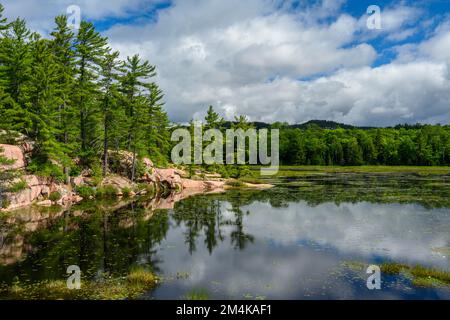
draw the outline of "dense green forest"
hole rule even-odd
[[[156,67],[136,55],[120,60],[120,54],[108,47],[108,39],[102,36],[91,23],[83,21],[78,30],[69,29],[65,15],[56,17],[54,27],[47,39],[29,30],[24,20],[7,21],[3,16],[3,8],[0,4],[0,143],[12,142],[15,133],[22,133],[35,141],[34,153],[28,168],[31,172],[42,175],[51,175],[63,181],[68,175],[77,176],[83,168],[90,168],[96,176],[106,175],[111,169],[111,151],[128,150],[136,160],[148,155],[157,164],[165,165],[168,161],[172,144],[170,140],[171,131],[177,126],[172,126],[163,108],[163,93],[155,81]],[[283,165],[450,165],[450,126],[430,125],[400,126],[392,128],[358,128],[350,126],[340,126],[330,122],[324,122],[324,127],[312,123],[305,125],[291,125],[276,123],[268,126],[280,130],[280,160]],[[261,127],[261,123],[250,123],[245,116],[236,117],[235,122],[226,122],[210,106],[204,124],[205,128],[240,128],[244,129]],[[133,161],[133,167],[130,178],[134,179],[139,169],[139,161]],[[249,171],[239,169],[237,175]],[[228,166],[221,171],[227,172]]]
[[[209,107],[204,123],[205,129],[212,128],[218,128],[224,131],[228,128],[267,128],[280,130],[280,162],[284,165],[338,165],[347,166],[370,165],[410,165],[429,166],[450,165],[450,126],[432,125],[400,125],[390,128],[375,128],[365,127],[361,128],[345,125],[341,128],[339,124],[327,121],[312,121],[304,125],[290,125],[286,123],[263,124],[249,122],[245,116],[236,117],[234,122],[226,122],[215,112],[213,107]]]
[[[297,165],[450,165],[450,126],[429,125],[421,126],[399,126],[394,128],[360,129],[325,129],[312,125],[305,129],[289,128],[281,124],[275,124],[271,126],[280,128],[280,160],[282,164]]]
[[[121,61],[118,54],[108,46],[108,39],[102,36],[91,23],[82,21],[79,30],[70,30],[66,16],[58,16],[55,20],[55,25],[49,37],[45,38],[29,30],[24,20],[7,21],[3,16],[3,8],[0,4],[0,128],[3,134],[0,139],[3,143],[13,140],[13,132],[22,133],[34,140],[36,144],[30,170],[45,175],[51,175],[61,178],[68,174],[77,175],[82,167],[90,167],[97,175],[106,174],[108,170],[108,150],[129,150],[135,159],[147,155],[157,162],[166,162],[170,144],[169,120],[163,109],[163,93],[153,79],[156,75],[156,67],[136,55]],[[55,160],[64,167],[55,165]],[[138,168],[133,168],[133,176]]]

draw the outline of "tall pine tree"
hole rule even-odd
[[[98,79],[99,66],[107,51],[107,38],[102,37],[95,29],[92,23],[82,21],[75,42],[75,51],[77,79],[75,88],[74,103],[78,109],[80,137],[80,158],[83,165],[91,164],[97,152],[96,147],[99,143],[98,134],[98,107],[96,99],[98,92],[98,84],[96,80]]]

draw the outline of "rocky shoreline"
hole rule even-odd
[[[94,189],[108,186],[117,190],[117,197],[123,197],[126,189],[126,197],[134,197],[147,194],[149,189],[154,190],[155,195],[164,192],[171,194],[173,201],[178,201],[190,195],[213,192],[222,192],[231,187],[227,185],[228,180],[217,174],[208,174],[202,173],[203,178],[191,179],[184,170],[177,168],[156,168],[150,159],[144,158],[142,162],[145,167],[143,176],[138,179],[137,183],[134,183],[126,177],[118,174],[111,174],[107,176],[99,183],[95,184],[90,172],[82,172],[78,177],[72,177],[65,183],[59,183],[52,178],[41,177],[27,173],[28,157],[32,150],[32,143],[23,140],[20,145],[14,145],[0,144],[1,155],[12,162],[0,165],[0,172],[21,172],[20,176],[9,181],[9,186],[19,183],[23,185],[20,190],[14,192],[4,191],[0,194],[1,206],[0,211],[10,211],[26,207],[34,204],[40,206],[50,206],[54,205],[69,206],[80,202],[85,199],[76,191],[81,187],[85,186]],[[270,185],[260,185],[244,183],[244,187],[263,189],[272,187]],[[122,155],[125,167],[129,161],[129,157],[124,151]],[[58,194],[57,198],[52,198],[52,194]]]

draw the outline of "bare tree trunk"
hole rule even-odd
[[[135,178],[136,162],[136,147],[134,144],[133,150],[133,154],[132,171],[132,175],[131,180],[134,184]]]
[[[104,145],[103,164],[103,177],[105,177],[107,173],[108,163],[108,134],[107,121],[105,116],[104,129]]]

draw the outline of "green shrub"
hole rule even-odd
[[[152,196],[154,195],[156,190],[155,189],[154,185],[151,183],[139,183],[137,187],[137,191],[145,190],[148,193],[146,194]]]
[[[122,191],[123,197],[128,198],[130,197],[132,191],[129,187],[126,187],[122,188]]]
[[[1,207],[4,209],[8,208],[10,206],[10,202],[9,199],[5,198],[4,198],[0,200],[1,204]]]
[[[53,201],[51,202],[56,202],[60,200],[62,197],[62,195],[58,192],[54,192],[49,195],[49,200]]]
[[[38,176],[45,177],[49,177],[53,178],[58,182],[63,183],[65,180],[65,175],[62,168],[59,166],[48,161],[42,162],[38,159],[33,159],[27,168],[30,172]]]
[[[0,165],[10,165],[14,164],[15,160],[13,159],[8,159],[5,157],[1,155],[3,153],[4,149],[2,148],[0,148]]]
[[[97,188],[96,193],[96,197],[100,199],[102,198],[107,199],[111,199],[116,198],[118,194],[118,190],[113,186],[112,185],[109,185],[105,186]]]
[[[77,166],[74,166],[70,168],[69,175],[71,177],[76,177],[80,176],[81,172],[81,168]]]
[[[139,178],[145,175],[146,171],[146,167],[141,159],[136,161],[135,176],[137,178]]]
[[[230,180],[232,181],[228,181],[227,180],[226,185],[231,187],[236,188],[244,187],[245,185],[242,181],[234,180]]]
[[[89,199],[90,197],[94,197],[95,195],[95,191],[92,187],[86,186],[80,186],[76,188],[76,193],[81,196],[81,197],[85,199]]]
[[[27,188],[28,186],[26,182],[27,181],[21,180],[20,181],[15,183],[8,188],[8,191],[14,193],[19,192]]]

